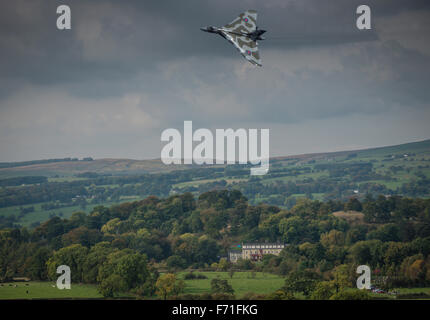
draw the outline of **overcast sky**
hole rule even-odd
[[[17,161],[34,159],[82,156],[143,159],[158,158],[163,145],[160,140],[161,132],[168,128],[182,129],[184,120],[192,120],[195,128],[270,128],[271,156],[331,151],[397,144],[430,138],[430,1],[398,0],[248,0],[244,1],[160,0],[113,1],[103,0],[13,0],[0,3],[0,161]],[[230,43],[218,36],[202,32],[198,28],[209,25],[222,26],[247,9],[258,10],[258,25],[266,31],[267,40],[259,42],[263,68],[255,67],[242,58]],[[359,31],[356,27],[356,8],[361,4],[368,4],[372,10],[372,31]],[[72,30],[61,31],[56,28],[56,7],[61,4],[69,4],[72,12]]]

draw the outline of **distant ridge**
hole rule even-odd
[[[37,164],[41,164],[57,162],[79,161],[92,161],[94,160],[90,157],[84,158],[80,160],[77,158],[69,158],[71,157],[66,158],[50,159],[34,160],[18,162],[0,162],[0,168],[6,168],[17,167],[33,165]]]
[[[81,160],[74,158],[52,159],[39,160],[19,162],[6,162],[0,163],[0,178],[20,176],[46,176],[50,177],[58,175],[63,176],[69,176],[81,173],[88,172],[111,174],[138,174],[167,172],[175,170],[184,170],[201,167],[196,165],[164,165],[160,159],[146,160],[120,159],[93,159],[89,157]],[[288,160],[292,159],[305,160],[328,158],[356,153],[362,156],[386,156],[391,154],[410,153],[420,154],[423,153],[430,153],[430,139],[420,141],[391,146],[377,147],[364,149],[321,153],[316,153],[287,156],[282,156],[272,157],[271,160]]]
[[[404,152],[430,152],[430,138],[422,141],[403,143],[405,144],[394,145],[379,147],[375,147],[359,149],[348,150],[328,152],[314,153],[303,154],[287,156],[280,156],[270,158],[272,159],[277,159],[281,160],[288,159],[316,158],[331,156],[340,156],[347,155],[352,153],[356,153],[361,155],[366,154],[373,155],[376,151],[380,155],[385,153],[386,154]]]

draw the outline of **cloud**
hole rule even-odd
[[[52,91],[41,88],[27,88],[3,102],[0,112],[0,130],[2,154],[5,159],[11,159],[18,154],[24,155],[30,152],[47,156],[53,156],[61,153],[68,154],[73,150],[74,154],[82,156],[94,153],[104,157],[118,155],[118,151],[124,147],[129,148],[149,136],[157,139],[152,132],[160,123],[144,110],[147,99],[144,95],[126,95],[120,98],[95,100],[89,99],[76,98],[61,90]],[[132,154],[140,158],[145,158],[142,146]],[[153,157],[157,153],[152,153]]]
[[[274,152],[282,155],[283,135],[301,137],[288,153],[305,151],[300,145],[301,140],[309,153],[323,148],[336,149],[351,146],[364,146],[386,141],[393,142],[393,136],[403,142],[430,134],[419,120],[428,115],[429,103],[430,45],[428,41],[430,6],[428,1],[382,0],[371,4],[373,31],[358,31],[355,26],[356,8],[362,1],[279,0],[261,1],[252,0],[204,2],[196,0],[176,1],[74,1],[70,4],[72,11],[72,31],[58,31],[55,26],[57,1],[17,1],[1,3],[0,12],[0,160],[21,160],[45,157],[61,157],[70,152],[80,155],[147,158],[159,156],[161,131],[169,127],[181,128],[184,120],[193,120],[198,127],[217,128],[251,128],[272,127]],[[260,43],[263,67],[255,68],[240,57],[231,45],[221,37],[201,32],[200,26],[225,24],[247,8],[258,9],[260,26],[268,30],[267,40]],[[326,126],[336,126],[340,118],[344,127],[357,128],[339,136],[337,130],[326,130]],[[372,129],[376,124],[373,119],[386,119],[386,131],[378,133]],[[393,133],[395,124],[405,115],[409,115],[398,135]],[[328,142],[312,139],[308,131],[315,131]],[[370,133],[381,136],[377,141]],[[358,131],[357,119],[363,132]]]

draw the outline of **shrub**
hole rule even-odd
[[[430,298],[430,295],[427,294],[423,292],[419,292],[421,293],[414,293],[398,294],[396,297],[396,299],[426,299]]]
[[[215,294],[220,294],[220,293],[224,294],[233,295],[234,293],[234,291],[232,287],[228,282],[227,280],[221,279],[216,279],[216,278],[211,280],[211,291]]]
[[[203,279],[208,279],[206,278],[208,277],[203,274],[196,274],[192,272],[190,272],[184,275],[184,280],[188,280]]]
[[[247,292],[242,295],[241,300],[264,300],[268,297],[267,296],[263,294],[259,294],[252,292]]]
[[[354,289],[356,290],[343,290],[335,294],[331,297],[330,296],[330,300],[369,300],[370,296],[368,292],[364,290]]]

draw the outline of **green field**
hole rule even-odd
[[[186,286],[184,292],[186,294],[195,294],[210,293],[211,289],[210,284],[211,280],[215,278],[226,279],[233,287],[236,298],[240,299],[245,293],[252,292],[258,294],[269,294],[277,290],[283,286],[284,282],[284,278],[271,274],[256,272],[254,279],[251,272],[236,272],[231,280],[228,272],[196,272],[196,274],[204,274],[209,279],[189,280],[185,280]],[[0,300],[9,299],[100,299],[104,297],[97,291],[96,285],[72,284],[70,290],[61,290],[57,288],[53,282],[32,282],[20,282],[4,283],[0,284]],[[424,293],[430,295],[430,288],[398,288],[394,290],[401,294],[415,294]],[[395,295],[371,293],[371,298],[397,299]],[[182,279],[186,272],[179,272],[178,277]],[[134,297],[125,295],[124,298],[130,298],[134,299]],[[299,294],[297,297],[301,298]]]
[[[195,180],[179,183],[172,185],[172,187],[180,188],[192,186],[197,187],[201,184],[203,184],[213,182],[218,182],[224,180],[229,184],[236,183],[234,182],[239,182],[248,181],[248,178],[240,178],[224,177],[220,177],[222,178],[209,179],[205,179]]]
[[[141,200],[146,197],[134,196],[120,196],[119,201],[111,202],[107,201],[101,204],[88,204],[84,209],[80,206],[76,205],[72,206],[68,206],[60,208],[47,210],[42,209],[42,205],[49,202],[20,206],[12,206],[8,207],[0,208],[0,216],[6,216],[14,215],[19,216],[21,207],[27,208],[33,206],[35,211],[28,213],[19,219],[19,223],[24,227],[30,227],[32,224],[49,220],[53,216],[59,216],[62,218],[70,218],[74,212],[81,212],[90,213],[94,207],[101,205],[108,206],[117,204],[125,202],[129,202]]]
[[[276,181],[291,182],[295,182],[298,180],[302,180],[308,178],[317,179],[323,177],[328,177],[328,173],[326,172],[316,172],[312,173],[302,173],[295,175],[273,178],[264,178],[262,181],[263,184],[267,184],[272,183]]]
[[[186,287],[183,293],[190,294],[195,294],[210,293],[211,289],[210,283],[212,279],[219,277],[221,279],[227,279],[232,286],[234,290],[236,297],[239,298],[245,293],[250,292],[261,294],[268,294],[273,292],[282,287],[284,283],[284,279],[279,276],[271,274],[256,272],[254,278],[251,272],[235,272],[231,280],[228,272],[195,272],[206,275],[209,279],[189,280],[185,280]],[[70,290],[59,290],[53,282],[35,282],[21,282],[3,283],[0,287],[0,299],[61,299],[78,298],[85,299],[102,298],[95,285],[73,284]],[[183,279],[186,272],[180,272],[177,277]]]
[[[284,284],[284,278],[276,275],[266,273],[256,272],[254,279],[251,272],[235,272],[232,279],[230,277],[228,272],[196,272],[196,274],[203,274],[209,278],[207,279],[185,280],[186,287],[184,293],[195,294],[210,293],[211,289],[211,280],[218,277],[221,279],[227,279],[231,285],[237,298],[240,298],[244,293],[251,292],[259,294],[269,294],[281,288]],[[183,279],[186,272],[179,273],[179,278]]]
[[[0,287],[0,299],[51,299],[56,298],[61,299],[78,298],[82,298],[86,299],[91,298],[101,298],[103,297],[99,294],[95,285],[72,284],[70,290],[65,289],[61,290],[57,288],[53,282],[35,282],[22,282],[2,283]]]
[[[48,210],[43,210],[41,207],[43,203],[37,203],[39,204],[26,205],[21,207],[28,207],[33,206],[35,210],[34,212],[30,212],[19,219],[19,222],[22,226],[27,227],[31,226],[33,223],[40,222],[48,220],[52,216],[60,216],[60,213],[62,218],[68,218],[75,212],[89,212],[97,205],[87,205],[85,209],[83,209],[79,206],[71,206]],[[15,215],[19,215],[21,206],[9,206],[11,207],[0,208],[0,215],[3,216]]]

